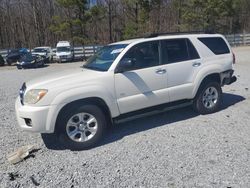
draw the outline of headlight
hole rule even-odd
[[[34,104],[36,103],[44,97],[48,91],[49,90],[41,89],[34,89],[30,90],[25,94],[24,99],[24,103],[30,104]]]
[[[35,60],[34,60],[30,62],[31,64],[35,63]]]

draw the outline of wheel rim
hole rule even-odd
[[[214,107],[217,104],[218,100],[218,92],[216,88],[214,87],[210,87],[206,89],[203,95],[202,101],[204,106],[205,107],[209,109]]]
[[[85,142],[91,139],[96,133],[98,128],[98,124],[96,118],[92,115],[88,113],[82,112],[84,113],[79,113],[72,116],[68,121],[66,126],[66,130],[68,137],[72,140],[76,142]]]

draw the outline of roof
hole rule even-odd
[[[40,47],[36,47],[33,49],[41,49],[50,48],[52,47],[46,46],[42,46]]]
[[[70,46],[70,42],[68,41],[60,41],[57,43],[57,47],[66,47]]]
[[[165,35],[161,35],[154,37],[137,38],[133,39],[126,40],[113,43],[110,45],[121,44],[129,44],[139,42],[149,41],[158,40],[168,39],[179,38],[184,38],[197,37],[195,38],[200,37],[209,37],[222,36],[218,34],[178,34],[172,35],[174,34],[169,35],[171,34],[167,34]]]

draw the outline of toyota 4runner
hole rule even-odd
[[[63,72],[27,82],[22,85],[15,105],[18,122],[22,130],[41,133],[52,133],[68,148],[79,150],[93,147],[103,136],[108,125],[117,122],[139,117],[156,112],[167,110],[192,104],[194,110],[201,114],[208,114],[218,111],[222,100],[222,86],[235,82],[236,78],[233,74],[233,65],[235,58],[228,43],[222,35],[216,34],[183,34],[179,35],[158,35],[113,43],[103,47],[98,53],[93,56],[78,70],[67,72]]]

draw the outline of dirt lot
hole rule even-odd
[[[219,187],[250,187],[250,83],[250,47],[234,48],[237,61],[235,68],[238,81],[232,85],[224,87],[223,106],[220,112],[204,116],[195,114],[190,107],[131,121],[118,125],[110,130],[104,141],[97,147],[91,150],[76,152],[55,147],[52,142],[47,142],[48,149],[44,144],[40,135],[23,132],[17,127],[14,108],[14,102],[22,83],[35,77],[68,69],[80,68],[82,63],[54,64],[40,69],[18,70],[14,67],[0,67],[0,173],[0,187],[87,187]],[[16,165],[9,164],[6,159],[6,155],[19,147],[28,144],[34,144],[41,149],[34,154],[34,156]]]

